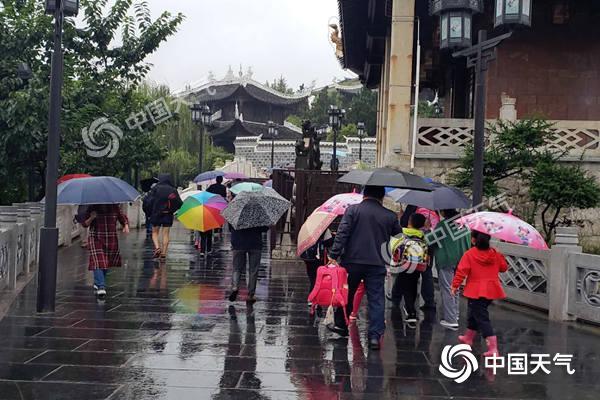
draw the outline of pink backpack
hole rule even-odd
[[[318,268],[317,275],[314,287],[308,297],[308,301],[312,303],[311,310],[312,315],[316,306],[329,307],[342,307],[346,318],[346,307],[348,300],[348,293],[347,272],[343,267],[332,265],[326,265]]]

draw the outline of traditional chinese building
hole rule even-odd
[[[339,0],[342,50],[340,60],[344,67],[355,72],[369,88],[379,88],[379,108],[377,134],[378,164],[415,169],[430,176],[440,175],[453,166],[465,143],[471,140],[474,96],[473,74],[463,58],[453,58],[452,52],[477,43],[477,31],[486,30],[489,39],[512,30],[514,34],[498,46],[495,60],[490,63],[487,75],[486,114],[488,119],[515,119],[538,116],[554,121],[556,130],[555,147],[568,151],[567,160],[583,158],[584,164],[592,171],[599,170],[594,164],[600,157],[600,0]],[[432,94],[428,100],[439,103],[442,118],[429,119],[419,118],[414,134],[411,108],[415,105],[416,82],[422,99],[425,92]],[[498,23],[515,15],[519,16],[521,25]],[[417,37],[421,47],[420,60],[417,66]]]
[[[234,143],[237,137],[259,137],[268,138],[268,121],[275,122],[278,134],[276,140],[296,140],[302,137],[301,129],[285,122],[286,118],[300,109],[308,106],[309,91],[295,95],[286,95],[253,80],[251,69],[245,74],[241,72],[236,76],[230,68],[226,76],[219,81],[212,79],[207,83],[196,88],[188,90],[185,96],[191,102],[208,105],[214,113],[213,120],[213,125],[209,132],[214,144],[234,153],[235,149]]]

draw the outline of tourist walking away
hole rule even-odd
[[[442,220],[431,233],[430,248],[431,252],[429,257],[434,259],[434,263],[438,273],[438,280],[440,291],[442,317],[440,324],[447,329],[454,330],[458,329],[459,306],[458,297],[451,294],[451,285],[458,264],[463,255],[471,247],[470,238],[470,233],[468,229],[457,226],[452,220],[458,213],[455,209],[441,210]]]
[[[318,268],[326,263],[325,256],[326,251],[332,246],[334,239],[329,229],[326,229],[316,243],[301,254],[300,257],[304,262],[306,266],[306,270],[309,281],[309,292],[313,290],[316,280]]]
[[[499,354],[496,336],[490,321],[488,308],[493,300],[506,298],[499,277],[499,273],[507,271],[508,267],[504,256],[498,251],[490,246],[490,236],[477,231],[472,231],[471,238],[473,247],[465,253],[461,259],[452,283],[452,293],[455,294],[466,278],[466,282],[463,294],[468,300],[468,319],[467,330],[464,335],[459,336],[459,341],[464,344],[472,345],[475,337],[478,332],[485,338],[488,350],[484,353],[485,357]]]
[[[217,176],[216,179],[216,183],[215,183],[211,185],[207,188],[207,192],[220,195],[224,198],[226,199],[227,197],[227,189],[225,185],[223,185],[223,177],[221,176]]]
[[[151,210],[152,236],[154,247],[154,258],[162,257],[166,257],[168,251],[170,230],[174,219],[173,214],[182,206],[182,201],[178,193],[171,180],[170,174],[160,174],[158,177],[158,182],[152,189],[149,194],[149,209]]]
[[[421,275],[421,288],[420,293],[424,303],[421,309],[425,311],[432,310],[436,310],[435,296],[435,292],[433,278],[433,257],[429,256],[429,261],[426,270]],[[434,211],[423,208],[417,208],[416,213],[424,215],[426,219],[424,230],[426,236],[431,230],[435,229],[440,220],[438,214]]]
[[[255,296],[263,244],[262,234],[270,229],[267,226],[236,230],[229,223],[229,227],[231,234],[231,242],[233,254],[232,283],[229,298],[230,302],[236,301],[239,290],[239,286],[242,274],[246,268],[248,262],[247,282],[248,294],[246,301],[253,304],[256,300]]]
[[[201,254],[208,254],[212,253],[213,241],[214,234],[215,230],[209,230],[205,232],[200,232],[200,244]],[[216,182],[208,187],[206,191],[213,194],[217,194],[221,196],[225,199],[227,199],[227,189],[223,183],[223,176],[216,176]]]
[[[416,302],[417,300],[419,279],[427,267],[428,263],[428,247],[425,240],[424,227],[426,218],[422,214],[414,213],[409,217],[408,228],[403,228],[401,236],[392,239],[390,243],[394,264],[398,270],[397,276],[392,291],[392,299],[394,306],[398,307],[403,298],[406,317],[406,321],[410,327],[414,327],[417,321]]]
[[[330,255],[330,262],[335,263],[339,262],[348,272],[348,283],[349,289],[346,315],[350,315],[353,310],[353,299],[360,282],[364,281],[367,294],[369,325],[368,331],[369,345],[372,349],[379,349],[381,339],[385,329],[385,292],[386,260],[382,251],[389,241],[390,237],[399,234],[401,230],[396,214],[384,207],[382,203],[385,193],[384,187],[376,186],[366,186],[364,190],[364,199],[361,203],[349,206],[343,217],[338,229]],[[348,336],[348,329],[343,310],[338,308],[335,313],[335,324],[328,326],[328,329],[342,336]]]
[[[129,233],[129,228],[128,219],[121,211],[119,205],[113,204],[105,204],[103,205],[92,205],[88,207],[85,219],[82,224],[86,227],[89,227],[88,244],[89,254],[89,270],[93,271],[94,283],[93,289],[100,300],[106,298],[106,276],[109,268],[121,267],[121,259],[119,248],[117,229],[117,221],[122,225],[124,233]]]

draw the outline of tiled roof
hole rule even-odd
[[[305,93],[298,95],[285,95],[263,85],[253,80],[236,79],[232,81],[216,81],[202,86],[194,90],[186,96],[191,101],[199,103],[210,103],[223,100],[238,94],[238,91],[242,91],[259,101],[271,104],[287,106],[288,105],[296,105],[303,102],[307,102],[307,99],[310,93]]]
[[[236,130],[243,133],[242,135],[238,134],[236,136],[260,136],[264,139],[270,139],[268,132],[268,124],[257,122],[235,120],[233,121],[215,121],[213,130],[209,132],[209,136],[220,136],[226,134],[232,130]],[[277,124],[278,135],[276,140],[296,140],[302,138],[302,134],[285,126]]]

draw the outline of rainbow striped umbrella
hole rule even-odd
[[[219,195],[203,191],[187,198],[181,207],[176,213],[177,218],[186,228],[203,232],[222,227],[225,221],[220,212],[227,207],[227,201]]]

